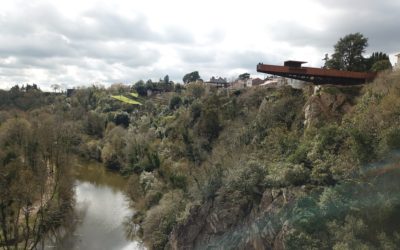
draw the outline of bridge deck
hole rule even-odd
[[[353,85],[364,84],[372,80],[376,77],[376,73],[368,72],[359,72],[345,71],[329,69],[325,69],[308,67],[294,66],[282,66],[263,64],[257,64],[257,71],[259,72],[271,74],[289,78],[311,82],[315,84],[325,84],[348,85]],[[289,65],[286,62],[285,65]]]

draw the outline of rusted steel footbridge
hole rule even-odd
[[[334,85],[358,85],[367,83],[371,81],[376,77],[376,73],[368,72],[358,72],[337,70],[321,68],[303,67],[302,64],[307,63],[302,61],[294,61],[290,60],[284,62],[284,66],[272,65],[265,64],[259,63],[257,66],[257,72],[260,72],[279,76],[294,79],[300,80],[313,83],[319,85],[329,84]]]

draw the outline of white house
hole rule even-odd
[[[400,68],[400,53],[394,56],[398,57],[397,58],[397,62],[395,63],[394,70],[399,70]]]

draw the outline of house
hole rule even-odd
[[[284,86],[288,84],[287,79],[283,77],[273,77],[271,78],[267,78],[265,82],[259,85],[262,87],[271,88],[278,88]]]
[[[220,88],[226,88],[230,85],[229,84],[226,79],[227,78],[220,78],[222,77],[215,78],[214,76],[212,77],[211,77],[209,81],[204,83],[206,84],[213,87]]]
[[[70,97],[75,93],[76,89],[67,89],[66,93],[67,97]]]
[[[233,89],[240,89],[248,87],[252,87],[252,79],[250,78],[248,79],[237,79],[236,81],[232,82],[230,88]]]
[[[252,86],[258,86],[264,83],[266,80],[263,80],[259,78],[256,78],[252,79]]]
[[[394,70],[399,70],[400,68],[400,53],[394,56],[398,57],[397,58],[397,61],[394,66]]]

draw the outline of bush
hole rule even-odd
[[[371,161],[376,158],[375,145],[375,138],[371,134],[355,129],[354,128],[351,132],[352,141],[351,148],[352,153],[354,158],[360,161],[361,164],[366,163]]]
[[[158,153],[156,152],[147,152],[147,155],[146,160],[141,162],[142,165],[144,170],[150,172],[154,171],[154,170],[159,168],[161,163],[160,164],[160,159]]]
[[[229,189],[234,190],[240,191],[242,194],[254,197],[254,198],[259,199],[261,198],[265,184],[265,181],[264,181],[266,173],[266,169],[257,162],[251,162],[245,166],[241,166],[238,170],[234,171],[230,171],[227,178],[227,185]]]
[[[189,96],[193,97],[197,99],[203,96],[205,92],[205,88],[203,84],[197,83],[189,83],[187,87],[187,91],[189,95]]]
[[[269,174],[266,177],[267,184],[274,187],[290,186],[293,185],[295,186],[304,184],[308,182],[310,175],[310,171],[302,165],[298,164],[295,165],[286,163],[277,163],[268,167]]]
[[[163,193],[159,192],[161,191],[150,190],[146,195],[145,200],[145,204],[147,208],[150,208],[158,204],[159,204],[159,202],[163,196]]]
[[[169,179],[171,183],[173,188],[176,189],[174,188],[183,189],[181,190],[186,191],[187,187],[187,177],[185,175],[179,174],[172,174],[169,178]]]
[[[130,123],[130,119],[128,113],[124,112],[119,112],[114,115],[114,120],[113,118],[114,123],[118,126],[121,125],[126,128],[128,127]]]
[[[84,127],[85,131],[88,135],[95,136],[102,139],[105,128],[105,126],[106,122],[104,117],[101,115],[93,111],[89,111],[91,112],[88,112],[86,117],[84,121]]]
[[[391,150],[400,149],[400,129],[396,127],[392,128],[390,128],[388,132],[387,130],[385,137],[385,141],[389,150]]]
[[[192,123],[196,122],[199,117],[200,119],[200,117],[202,113],[202,105],[200,103],[196,102],[194,103],[190,106],[190,115]]]
[[[173,96],[170,101],[169,104],[169,109],[174,110],[178,109],[181,105],[182,104],[182,100],[181,97],[177,96]]]
[[[216,110],[212,110],[208,109],[203,112],[199,122],[198,127],[199,134],[203,136],[208,139],[209,143],[215,139],[219,136],[219,132],[220,132],[222,128],[220,122],[218,113]]]
[[[146,214],[146,216],[142,224],[143,233],[143,237],[145,241],[149,243],[151,249],[164,249],[164,247],[168,241],[168,237],[173,227],[176,223],[180,212],[184,210],[185,205],[182,192],[176,191],[170,191],[163,196],[160,201],[159,204],[151,208]]]

